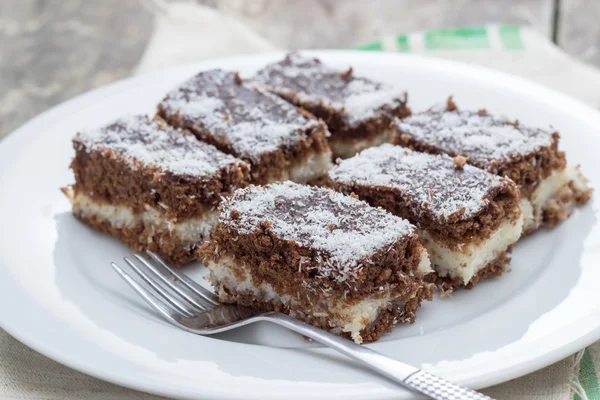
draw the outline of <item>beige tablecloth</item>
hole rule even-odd
[[[600,106],[600,72],[571,58],[550,43],[542,36],[526,28],[495,26],[488,26],[475,29],[468,28],[431,32],[427,37],[436,39],[425,46],[425,34],[421,32],[382,38],[376,42],[365,44],[364,49],[383,51],[406,51],[482,65],[519,75],[566,93],[596,107]],[[189,3],[164,4],[157,2],[148,4],[156,10],[156,22],[153,36],[138,67],[139,73],[183,63],[224,56],[276,50],[274,46],[248,28],[240,21],[221,15],[217,11]],[[106,383],[62,366],[19,343],[4,332],[0,332],[0,399],[153,399],[157,397],[137,392]],[[600,363],[600,344],[596,344],[588,349],[544,369],[518,379],[484,390],[487,394],[500,400],[570,400],[575,396],[581,399],[600,400],[600,393],[597,376],[597,367]],[[481,46],[482,28],[486,39],[486,46]]]

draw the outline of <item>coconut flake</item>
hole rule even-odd
[[[263,154],[294,145],[307,137],[309,131],[317,126],[318,122],[307,118],[293,106],[278,97],[239,80],[235,73],[221,70],[211,70],[198,74],[170,92],[160,105],[167,118],[179,116],[183,121],[184,127],[203,131],[232,152],[236,156],[246,157],[258,162]]]
[[[236,191],[231,199],[222,203],[222,212],[219,220],[230,229],[243,234],[252,234],[268,221],[270,226],[269,230],[283,240],[293,241],[300,245],[316,249],[321,262],[316,265],[319,277],[332,277],[341,281],[357,276],[362,267],[361,262],[372,254],[414,234],[414,227],[407,221],[392,215],[384,210],[375,208],[357,199],[327,189],[296,184],[289,181],[262,187],[256,186]],[[232,210],[236,211],[232,217]]]
[[[398,87],[380,82],[376,82],[363,77],[358,77],[349,71],[343,71],[329,67],[316,59],[303,56],[297,53],[289,53],[283,61],[269,65],[257,73],[254,82],[284,97],[295,99],[300,103],[305,104],[323,105],[329,107],[342,114],[347,124],[352,125],[357,125],[370,119],[377,118],[385,112],[384,107],[394,108],[404,101],[406,93]]]
[[[515,124],[492,116],[470,111],[443,111],[437,107],[429,111],[411,116],[402,120],[396,120],[396,124],[401,133],[409,134],[417,140],[434,146],[443,152],[452,155],[466,155],[469,161],[484,168],[495,162],[499,162],[516,156],[538,151],[544,147],[551,146],[553,142],[552,132],[537,128],[528,127],[522,124]]]
[[[242,162],[221,152],[214,147],[199,141],[192,135],[184,133],[180,130],[174,129],[142,115],[128,115],[120,118],[111,123],[98,128],[79,132],[75,138],[75,142],[83,145],[88,152],[107,149],[119,154],[136,167],[140,163],[146,166],[156,166],[163,170],[182,175],[205,176],[213,174],[222,168]]]
[[[382,188],[390,188],[400,191],[412,206],[414,214],[418,216],[425,210],[430,212],[437,218],[443,221],[453,214],[462,213],[459,219],[466,220],[483,210],[490,202],[489,193],[495,189],[508,184],[506,179],[469,165],[458,168],[451,157],[444,155],[434,155],[416,152],[389,144],[368,149],[349,159],[344,160],[329,172],[329,177],[336,183],[350,186],[359,185],[375,189]]]

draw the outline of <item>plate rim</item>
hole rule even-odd
[[[108,96],[113,92],[119,92],[135,82],[179,70],[195,68],[201,70],[221,65],[237,63],[251,59],[264,59],[284,56],[285,50],[265,53],[220,58],[190,63],[148,72],[123,79],[88,91],[52,107],[28,121],[13,131],[0,142],[0,153],[6,153],[11,147],[20,148],[26,140],[39,134],[32,127],[47,119],[55,119],[72,107],[85,107],[91,101]],[[567,106],[571,109],[577,108],[577,115],[583,115],[586,121],[595,120],[600,127],[600,112],[579,100],[524,78],[477,65],[413,54],[393,53],[368,53],[350,50],[301,50],[302,53],[313,55],[317,57],[332,54],[349,55],[354,58],[359,55],[372,57],[365,64],[385,63],[387,58],[410,58],[418,62],[431,63],[440,63],[451,68],[451,74],[460,68],[464,74],[470,71],[486,75],[491,78],[495,76],[523,86],[548,97],[554,102]],[[9,322],[10,318],[7,313],[0,313],[0,327],[17,340],[45,356],[75,370],[111,383],[149,393],[172,396],[172,391],[164,391],[157,387],[150,388],[147,382],[115,376],[100,369],[94,369],[92,363],[65,358],[59,351],[53,351],[50,346],[35,338],[30,332],[19,332],[19,328]],[[539,353],[517,367],[513,366],[461,382],[475,388],[487,387],[522,376],[554,363],[600,339],[600,323],[585,334],[557,348],[547,348],[543,354]],[[4,161],[0,161],[0,164],[9,165],[13,157],[9,157]],[[212,393],[228,399],[226,392]],[[5,264],[0,255],[0,264]],[[555,332],[552,337],[559,334]]]

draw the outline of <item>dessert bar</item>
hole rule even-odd
[[[354,198],[328,189],[295,184],[289,181],[260,187],[254,186],[236,191],[232,197],[222,203],[219,221],[208,242],[203,245],[199,251],[210,271],[209,278],[222,302],[285,312],[296,318],[361,343],[376,340],[400,321],[412,323],[422,300],[431,300],[433,285],[424,282],[422,277],[431,270],[426,251],[419,242],[413,226],[409,222]]]
[[[73,141],[76,153],[71,165],[75,178],[75,184],[63,190],[70,200],[76,217],[96,229],[113,235],[136,251],[153,250],[174,265],[180,265],[192,259],[196,249],[208,236],[218,217],[217,205],[221,202],[221,196],[231,193],[235,188],[247,185],[249,166],[244,162],[221,152],[214,147],[199,141],[192,135],[170,127],[162,120],[151,120],[144,116],[128,116],[96,129],[85,131],[77,134]]]
[[[335,157],[348,158],[365,148],[393,141],[394,131],[390,125],[393,117],[403,118],[411,114],[407,104],[407,93],[393,86],[355,75],[352,69],[340,71],[324,64],[318,59],[306,57],[296,53],[286,55],[284,60],[270,65],[258,72],[254,81],[294,104],[305,109],[327,123],[331,134],[328,140]]]
[[[492,173],[508,177],[518,185],[521,193],[521,206],[524,213],[524,229],[526,233],[532,232],[542,225],[552,226],[569,216],[574,206],[586,203],[591,195],[591,191],[587,186],[587,181],[576,167],[566,165],[565,154],[558,149],[559,134],[554,131],[525,126],[517,121],[508,121],[492,117],[484,109],[476,112],[459,110],[450,98],[446,107],[438,107],[397,122],[398,133],[396,143],[419,151],[434,153],[444,153],[451,156],[464,155],[468,163]]]
[[[465,163],[464,157],[459,156],[454,159],[446,155],[435,155],[417,152],[388,143],[377,147],[365,150],[352,158],[341,161],[329,173],[330,183],[335,189],[344,193],[354,193],[372,205],[385,208],[392,213],[408,220],[417,226],[419,237],[427,250],[436,273],[438,286],[445,291],[451,291],[461,286],[471,287],[478,281],[489,276],[496,276],[502,274],[509,259],[507,255],[521,234],[523,220],[519,205],[518,189],[511,180],[488,173]]]
[[[304,183],[320,177],[331,167],[331,153],[326,140],[328,133],[326,126],[311,115],[300,110],[276,96],[242,81],[236,73],[219,70],[211,70],[198,74],[170,92],[158,106],[158,114],[174,126],[189,129],[200,139],[214,145],[221,150],[247,161],[251,166],[251,182],[258,184],[287,179]]]

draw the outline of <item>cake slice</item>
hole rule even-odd
[[[174,126],[189,129],[200,139],[214,145],[222,151],[231,154],[248,162],[251,166],[251,179],[253,183],[260,184],[288,179],[303,183],[322,177],[331,166],[331,152],[327,144],[327,127],[313,116],[300,110],[272,94],[254,87],[242,81],[236,73],[219,70],[212,70],[199,73],[170,92],[158,107],[158,114]]]
[[[402,121],[396,120],[398,131],[396,143],[419,151],[434,153],[444,153],[451,156],[464,155],[468,163],[494,174],[511,178],[517,185],[521,193],[521,205],[524,215],[524,229],[527,234],[544,225],[551,227],[569,216],[576,205],[585,204],[592,195],[585,179],[577,167],[567,165],[564,152],[559,151],[559,136],[558,132],[525,126],[517,121],[512,122],[490,116],[485,110],[476,111],[462,111],[449,99],[446,107],[437,107],[425,112],[414,115]]]
[[[170,127],[162,120],[151,120],[144,116],[128,116],[96,129],[81,132],[72,140],[76,153],[71,165],[75,178],[75,184],[63,189],[72,204],[74,216],[98,230],[109,233],[129,246],[135,251],[152,250],[174,265],[180,265],[193,259],[196,248],[207,238],[218,217],[217,207],[223,195],[229,194],[236,188],[247,185],[249,166],[244,162],[221,152],[214,147],[199,141],[192,135]]]
[[[521,235],[523,220],[519,205],[518,189],[511,180],[491,174],[464,163],[464,158],[421,153],[389,144],[365,150],[352,158],[342,161],[329,172],[330,183],[335,189],[344,193],[354,193],[372,205],[385,208],[392,213],[408,220],[417,226],[419,236],[429,255],[437,276],[436,283],[443,291],[451,291],[462,286],[470,288],[481,279],[502,274],[509,260],[508,253]]]
[[[296,184],[288,181],[263,187],[254,186],[236,191],[232,197],[222,203],[219,221],[208,242],[201,247],[200,252],[210,272],[209,277],[221,302],[235,303],[258,308],[285,312],[296,318],[361,343],[375,341],[399,321],[412,323],[422,300],[431,300],[433,285],[424,282],[421,278],[431,270],[426,251],[419,242],[414,227],[404,220],[356,199],[327,189]]]
[[[393,117],[403,118],[411,114],[407,104],[407,93],[391,85],[354,75],[352,68],[344,72],[323,64],[320,60],[303,56],[297,53],[291,53],[286,56],[284,60],[270,65],[258,72],[254,79],[255,82],[292,103],[305,109],[326,122],[331,133],[328,141],[335,157],[347,158],[368,147],[392,141],[394,137],[394,129],[390,126]]]

